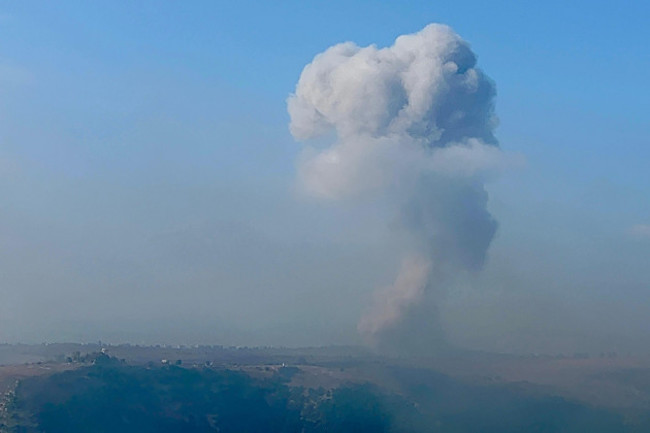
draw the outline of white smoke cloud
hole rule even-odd
[[[438,326],[435,308],[428,312],[417,305],[428,304],[448,276],[459,270],[476,270],[482,266],[487,250],[496,230],[496,223],[487,210],[487,195],[483,183],[509,162],[499,149],[493,132],[498,123],[494,111],[495,87],[491,80],[476,68],[476,57],[467,43],[447,26],[433,24],[414,34],[401,36],[388,48],[360,47],[350,42],[335,45],[317,56],[304,68],[294,93],[288,100],[291,132],[296,139],[305,140],[333,135],[334,139],[324,148],[307,147],[299,160],[298,173],[300,185],[309,194],[326,200],[353,199],[365,194],[379,193],[390,196],[403,226],[411,239],[414,252],[405,261],[394,285],[376,297],[375,304],[360,322],[359,329],[371,342],[391,338],[418,342],[411,334],[405,340],[398,330],[411,333],[414,329],[431,330],[433,323]]]

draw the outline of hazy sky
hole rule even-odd
[[[496,84],[497,137],[503,150],[526,160],[488,184],[490,210],[499,225],[482,273],[463,279],[447,292],[440,311],[452,340],[465,347],[512,351],[633,350],[650,342],[650,101],[648,7],[645,2],[484,2],[480,1],[322,2],[0,1],[0,340],[34,342],[71,340],[112,342],[317,345],[359,343],[356,326],[375,289],[391,283],[399,266],[400,237],[379,204],[369,200],[350,207],[308,199],[296,191],[296,166],[302,147],[289,133],[286,99],[294,90],[302,69],[316,54],[341,41],[388,46],[401,34],[417,32],[432,21],[448,24],[472,45],[480,67]]]

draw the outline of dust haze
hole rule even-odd
[[[87,62],[71,72],[53,59],[44,73],[36,61],[7,53],[11,74],[0,73],[0,191],[4,200],[0,214],[0,340],[10,342],[98,341],[143,343],[312,346],[336,344],[366,345],[388,352],[434,352],[448,346],[512,353],[645,352],[648,346],[648,221],[599,218],[591,209],[622,200],[616,189],[601,184],[581,193],[581,204],[568,210],[547,202],[521,201],[538,193],[525,179],[538,156],[519,153],[517,142],[500,140],[498,83],[477,50],[448,26],[434,24],[376,45],[335,40],[310,51],[292,65],[275,96],[261,96],[258,88],[241,92],[166,63],[119,76],[115,66],[72,52],[69,60]],[[552,173],[541,179],[553,186]]]

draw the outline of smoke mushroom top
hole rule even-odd
[[[415,346],[443,344],[434,299],[444,283],[454,272],[481,268],[497,225],[487,209],[486,178],[501,167],[504,160],[494,134],[497,121],[494,111],[495,85],[481,70],[476,68],[477,59],[467,43],[447,26],[432,23],[417,33],[398,37],[393,45],[387,48],[361,47],[349,42],[336,45],[319,54],[303,70],[294,94],[288,98],[291,132],[298,141],[334,136],[325,148],[307,147],[299,160],[298,171],[299,185],[309,194],[322,199],[355,199],[361,195],[381,193],[393,197],[396,211],[412,242],[413,251],[407,255],[394,285],[377,293],[374,303],[359,323],[359,330],[373,344],[407,351]],[[395,342],[406,342],[410,347],[396,347]]]

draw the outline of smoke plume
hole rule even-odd
[[[432,24],[417,33],[398,37],[391,47],[360,47],[350,42],[336,45],[319,54],[304,68],[295,91],[288,99],[291,132],[298,141],[322,137],[327,144],[324,148],[307,147],[298,162],[299,185],[308,193],[323,199],[352,201],[363,195],[375,194],[393,203],[395,215],[408,237],[411,248],[393,285],[376,293],[375,300],[359,323],[359,330],[367,341],[383,350],[433,352],[446,345],[436,306],[442,287],[458,272],[479,270],[498,225],[486,209],[488,197],[483,183],[505,162],[493,132],[498,122],[494,113],[495,88],[492,81],[476,68],[476,57],[467,43],[447,26]]]

